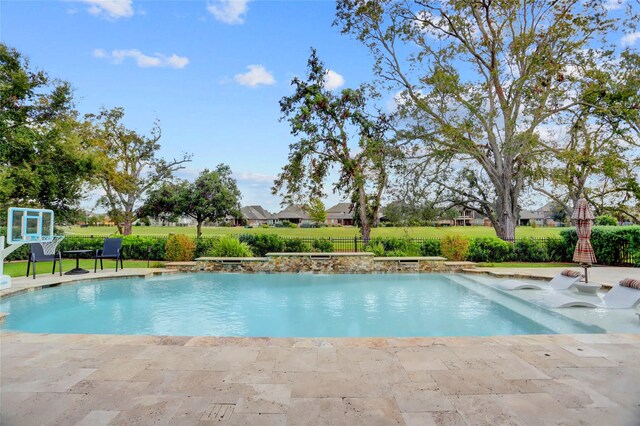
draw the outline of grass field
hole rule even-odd
[[[350,227],[298,228],[255,228],[233,227],[203,227],[203,236],[249,234],[261,234],[265,233],[296,237],[351,237],[359,235],[358,228]],[[473,237],[496,236],[495,231],[492,227],[475,226],[471,227],[396,227],[373,228],[372,237],[402,237],[425,238],[437,238],[453,234]],[[183,234],[196,236],[196,227],[151,227],[137,226],[133,228],[133,235],[166,235],[170,233]],[[516,237],[557,237],[563,228],[545,228],[518,227],[516,231]],[[111,235],[117,232],[116,227],[89,227],[83,228],[75,226],[64,228],[67,235],[79,234],[84,235]]]
[[[9,262],[4,264],[4,271],[3,273],[12,277],[18,277],[25,276],[27,268],[27,261],[18,261],[16,262]],[[37,267],[37,275],[50,274],[52,269],[52,262],[38,262]],[[147,261],[128,261],[124,260],[124,268],[147,268]],[[80,259],[80,267],[89,270],[93,273],[94,263],[94,259]],[[75,268],[75,259],[63,259],[63,273],[72,269]],[[115,269],[115,261],[111,260],[103,260],[103,265],[105,270],[110,269]],[[154,267],[158,262],[152,262],[149,266]],[[57,265],[56,266],[56,274],[59,274]],[[32,273],[30,270],[30,277]]]

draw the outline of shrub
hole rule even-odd
[[[391,251],[386,251],[384,255],[387,257],[403,257],[407,256],[407,253],[401,250],[389,250]]]
[[[365,247],[364,249],[366,252],[370,252],[374,254],[374,256],[378,257],[382,257],[385,255],[385,251],[384,247],[380,241],[370,241]]]
[[[497,237],[480,237],[472,240],[469,244],[468,259],[475,262],[503,262],[511,260],[513,248],[511,244]]]
[[[466,259],[469,251],[469,240],[464,237],[456,235],[446,235],[441,241],[441,251],[443,256],[452,261],[461,261]]]
[[[289,252],[300,253],[309,252],[310,250],[309,246],[300,239],[293,238],[291,239],[286,239],[284,246],[284,252]]]
[[[259,234],[255,235],[249,234],[240,235],[239,240],[248,244],[251,248],[255,256],[264,256],[270,252],[283,252],[285,247],[285,242],[283,238],[279,236],[271,234]]]
[[[536,240],[532,238],[524,238],[514,242],[514,260],[526,262],[545,262],[549,261],[549,257],[547,247],[545,243]]]
[[[561,238],[548,238],[546,241],[546,245],[547,253],[549,261],[556,262],[564,262],[572,260],[567,254],[567,249],[564,240]]]
[[[617,226],[618,224],[617,220],[613,217],[609,215],[600,215],[602,216],[598,216],[595,220],[595,224],[598,226]]]
[[[533,228],[537,228],[537,224],[536,220],[532,219],[531,219],[529,223],[530,227]]]
[[[422,256],[441,256],[441,251],[440,240],[428,240],[424,241],[420,247],[420,252]]]
[[[290,223],[288,226],[290,227],[288,228],[298,228],[298,225],[294,223]]]
[[[421,248],[418,244],[413,242],[410,238],[399,238],[392,237],[388,238],[375,238],[371,240],[368,245],[381,245],[383,252],[382,256],[390,256],[389,252],[394,252],[394,256],[418,256],[422,255]],[[380,253],[380,249],[376,248],[376,252]]]
[[[606,227],[597,226],[592,229],[591,241],[598,264],[613,265],[623,263],[623,251],[626,247],[634,257],[636,264],[640,264],[640,226]],[[567,257],[572,258],[577,241],[577,234],[575,228],[560,231],[564,242]]]
[[[165,249],[167,238],[165,237],[148,237],[142,236],[130,235],[123,237],[122,249],[125,259],[147,260],[147,256],[153,260],[165,260]],[[150,253],[146,252],[150,247]],[[102,241],[99,246],[102,247]]]
[[[334,247],[333,242],[328,239],[324,238],[318,238],[313,241],[312,245],[313,249],[314,249],[320,252],[332,252],[334,251]]]
[[[269,227],[269,225],[267,224],[261,224],[260,227],[264,229],[268,229]]]
[[[165,246],[165,259],[169,261],[188,261],[193,260],[196,248],[196,244],[194,240],[185,235],[179,234],[170,234],[167,239]]]
[[[240,241],[237,238],[230,236],[217,239],[207,254],[214,257],[249,257],[254,256],[248,244]]]
[[[210,251],[213,247],[218,238],[219,237],[201,237],[195,239],[196,246],[195,257],[206,256]]]

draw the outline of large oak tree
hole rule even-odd
[[[87,147],[87,142],[82,136],[82,124],[77,121],[77,113],[73,107],[72,89],[68,83],[51,78],[46,72],[32,69],[27,58],[18,51],[0,43],[0,220],[9,206],[23,207],[27,206],[54,209],[58,222],[72,218],[77,211],[88,181],[94,169],[94,159]]]
[[[289,122],[292,135],[299,140],[290,145],[289,163],[283,167],[274,184],[273,194],[281,193],[288,203],[323,197],[328,176],[334,168],[339,176],[333,190],[351,198],[355,206],[355,220],[365,241],[369,239],[371,228],[378,220],[382,197],[388,182],[390,160],[396,152],[393,142],[388,135],[390,128],[390,118],[374,109],[367,103],[371,101],[364,88],[342,90],[335,92],[324,87],[327,70],[313,49],[308,62],[308,74],[306,79],[296,78],[292,81],[295,91],[291,96],[284,97],[280,102],[283,118]]]
[[[185,154],[180,158],[167,161],[157,156],[160,146],[159,142],[161,135],[160,126],[156,123],[148,136],[127,128],[123,124],[124,108],[114,108],[110,110],[104,109],[97,115],[87,115],[93,123],[90,133],[92,140],[93,151],[99,162],[99,171],[96,178],[97,183],[104,192],[98,203],[107,208],[111,219],[116,222],[119,232],[130,236],[132,224],[135,219],[135,210],[139,205],[145,193],[163,182],[171,179],[174,172],[182,168],[184,163],[190,161],[190,155]]]
[[[194,182],[181,181],[177,182],[166,182],[156,189],[150,192],[146,201],[139,211],[139,215],[157,217],[164,215],[177,216],[189,216],[197,222],[197,237],[202,236],[202,226],[205,221],[210,221],[214,222],[224,220],[230,216],[236,218],[241,218],[240,205],[241,193],[229,167],[224,164],[220,164],[213,170],[204,169]]]
[[[602,1],[563,0],[559,1],[535,0],[445,0],[441,2],[381,0],[338,0],[336,21],[344,33],[352,34],[370,49],[375,59],[374,69],[381,83],[398,92],[398,104],[408,123],[407,139],[417,142],[411,153],[418,159],[439,165],[434,169],[447,171],[436,176],[438,184],[448,189],[457,202],[479,211],[490,219],[499,237],[513,240],[520,207],[519,202],[532,153],[538,145],[538,129],[559,113],[575,107],[580,102],[575,97],[577,81],[564,77],[582,51],[604,47],[606,33],[622,23],[610,18]]]

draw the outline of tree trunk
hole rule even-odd
[[[515,241],[515,231],[517,224],[518,211],[517,200],[518,197],[513,197],[510,191],[506,191],[503,189],[498,189],[496,204],[495,218],[490,217],[493,226],[498,237],[507,241]]]
[[[133,212],[131,211],[125,211],[125,213],[123,216],[123,227],[122,234],[125,236],[131,235],[132,231],[132,225],[134,218]]]
[[[131,218],[127,217],[125,217],[124,222],[122,233],[125,236],[131,235],[132,231],[132,222]]]
[[[366,245],[370,238],[371,226],[369,219],[367,215],[367,204],[366,195],[364,187],[361,184],[358,188],[358,211],[360,222],[360,229],[362,237]]]
[[[197,220],[197,238],[200,238],[202,234],[202,229],[201,231],[203,220]]]

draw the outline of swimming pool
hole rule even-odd
[[[25,293],[6,298],[0,302],[0,310],[10,313],[1,328],[8,330],[48,333],[244,336],[297,337],[348,337],[475,336],[521,334],[582,333],[604,332],[600,328],[581,323],[493,289],[462,275],[450,274],[328,274],[240,274],[198,273],[150,278],[118,279],[88,282]]]

